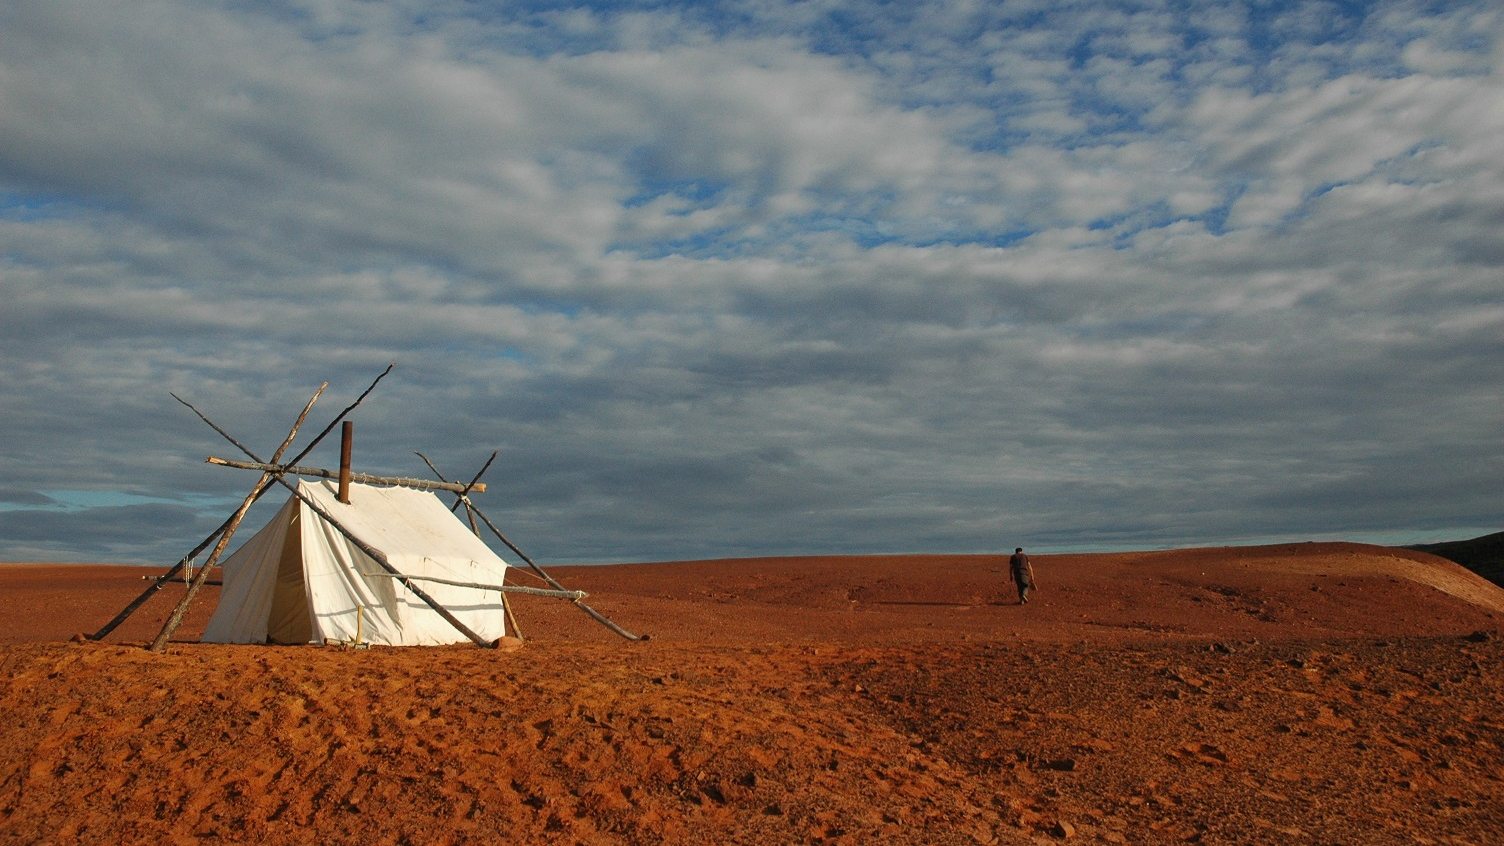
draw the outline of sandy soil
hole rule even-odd
[[[160,569],[41,565],[0,565],[0,843],[914,843],[1498,843],[1504,818],[1504,592],[1447,561],[1422,554],[1347,543],[1034,558],[1042,589],[1028,606],[1017,605],[999,556],[923,556],[784,559],[558,568],[553,573],[627,628],[653,635],[646,643],[623,642],[563,602],[521,597],[516,608],[528,641],[503,650],[220,646],[194,643],[218,596],[208,587],[165,655],[142,650],[184,588],[170,584],[105,643],[69,642],[109,621]]]

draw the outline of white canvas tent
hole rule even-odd
[[[290,460],[282,459],[328,382],[315,392],[267,463],[181,396],[172,396],[251,459],[248,463],[209,456],[208,463],[258,471],[261,475],[235,512],[90,638],[102,641],[171,580],[181,577],[188,587],[147,649],[163,652],[209,573],[222,563],[224,590],[203,639],[212,642],[447,644],[467,639],[480,646],[495,647],[509,629],[521,637],[504,594],[514,592],[564,599],[618,635],[633,642],[649,639],[624,629],[582,601],[586,593],[565,588],[505,536],[468,497],[487,488],[480,480],[491,461],[468,483],[448,482],[420,452],[438,481],[355,474],[351,466],[353,422],[346,418],[392,369],[392,365]],[[474,532],[482,522],[546,587],[504,584],[508,566],[434,498],[430,490],[449,490],[464,506]],[[294,493],[277,516],[228,560],[221,560],[248,509],[274,484]],[[298,464],[335,426],[343,424],[340,472]],[[208,558],[194,575],[195,557],[212,546]],[[288,476],[310,476],[332,481],[294,483]]]
[[[273,519],[223,564],[223,587],[219,603],[202,638],[208,643],[318,643],[344,641],[391,645],[431,645],[464,642],[467,638],[295,495],[291,496]],[[490,641],[506,635],[502,592],[450,585],[428,579],[502,586],[508,565],[454,516],[432,493],[404,488],[350,484],[348,505],[338,500],[335,483],[299,481],[296,487],[361,542],[385,555],[393,569],[406,576],[479,636]]]

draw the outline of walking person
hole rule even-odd
[[[1019,604],[1027,604],[1029,592],[1035,587],[1035,578],[1029,558],[1024,552],[1022,548],[1018,546],[1010,559],[1010,570],[1019,595]]]

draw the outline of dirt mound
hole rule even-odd
[[[1504,822],[1504,652],[1498,598],[1447,561],[1376,547],[1321,545],[1037,558],[1039,601],[1020,607],[1003,581],[1006,559],[989,556],[911,556],[757,560],[556,569],[555,574],[625,626],[654,634],[647,644],[619,641],[565,603],[523,599],[517,609],[530,639],[521,649],[256,647],[174,643],[163,656],[141,650],[183,587],[170,584],[107,644],[63,642],[72,633],[96,629],[145,586],[140,569],[0,566],[7,641],[0,652],[0,842],[540,843],[1036,843],[1490,842]],[[215,601],[211,588],[180,634],[196,638]]]
[[[1498,532],[1467,540],[1417,545],[1409,548],[1433,554],[1455,562],[1496,584],[1504,585],[1504,532]]]

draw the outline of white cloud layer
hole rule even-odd
[[[1504,163],[1504,14],[1487,3],[1334,7],[1328,4],[810,3],[477,7],[462,3],[16,1],[0,9],[0,461],[0,559],[173,560],[220,520],[250,479],[200,465],[202,454],[231,451],[167,395],[176,391],[267,452],[318,381],[332,380],[331,415],[392,360],[400,366],[360,412],[360,459],[370,471],[417,475],[416,448],[459,477],[501,448],[488,508],[540,561],[623,560],[761,553],[1180,545],[1268,538],[1414,536],[1497,528],[1504,340]]]

